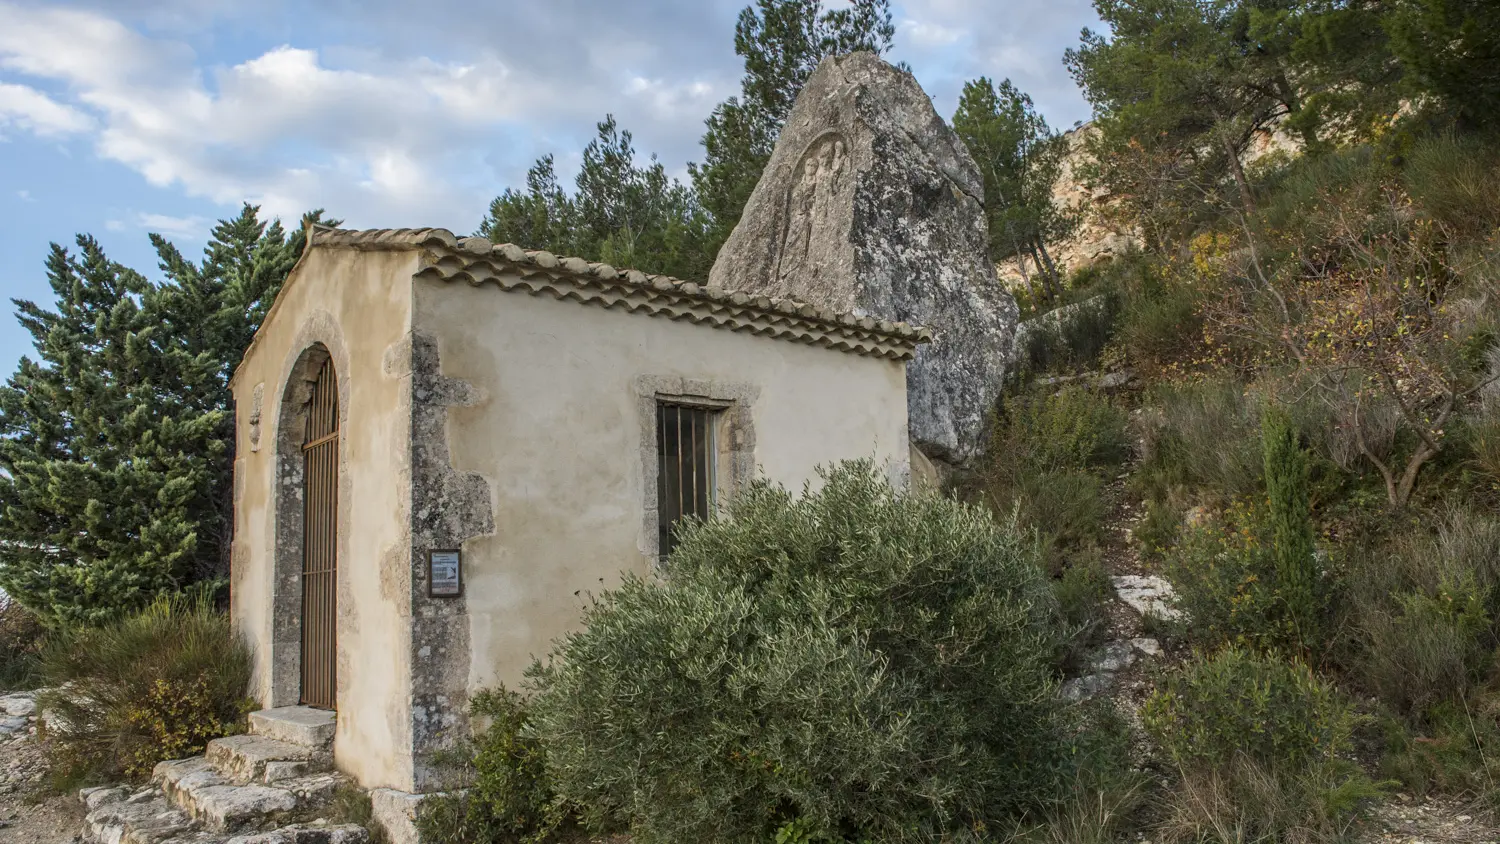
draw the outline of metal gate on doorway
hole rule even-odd
[[[302,585],[301,704],[334,710],[336,702],[336,675],[337,497],[339,426],[337,383],[331,359],[321,365],[315,380],[308,405],[306,431],[302,448],[304,463],[304,531]]]

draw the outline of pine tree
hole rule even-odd
[[[689,188],[666,174],[663,164],[653,155],[644,166],[637,163],[632,134],[619,128],[612,114],[597,125],[597,135],[583,151],[583,161],[571,197],[559,185],[550,154],[538,160],[528,173],[526,192],[508,190],[494,200],[477,233],[489,239],[685,278],[705,278],[714,254],[705,247],[706,219]]]
[[[825,58],[863,50],[883,53],[890,49],[894,32],[888,0],[856,0],[844,8],[825,10],[820,0],[760,0],[742,10],[736,25],[735,52],[745,60],[741,94],[718,105],[706,122],[703,163],[690,165],[693,185],[700,203],[712,218],[711,252],[715,253],[739,221],[744,207],[774,149],[782,127],[808,77]]]
[[[1449,107],[1462,126],[1489,129],[1500,128],[1500,4],[1492,0],[1404,0],[1385,20],[1393,50],[1403,67],[1413,90],[1438,96]]]
[[[952,125],[976,161],[983,176],[992,258],[1017,257],[1024,277],[1030,282],[1025,263],[1028,255],[1042,277],[1044,290],[1051,297],[1060,292],[1061,280],[1045,244],[1068,234],[1069,219],[1053,202],[1052,193],[1066,148],[1062,140],[1036,111],[1030,98],[1006,79],[996,86],[987,78],[981,78],[965,84]]]
[[[227,563],[233,414],[227,380],[301,250],[304,234],[259,222],[257,208],[247,205],[239,217],[219,224],[200,264],[191,264],[163,239],[153,236],[166,281],[159,285],[109,259],[94,239],[79,235],[76,254],[54,243],[46,270],[56,301],[54,310],[17,300],[18,320],[32,337],[38,359],[24,358],[0,393],[0,587],[53,625],[101,622],[195,581],[223,575]]]
[[[1126,145],[1146,139],[1169,146],[1172,160],[1196,164],[1198,189],[1215,183],[1222,173],[1231,176],[1239,209],[1254,217],[1256,201],[1241,160],[1255,134],[1302,110],[1302,94],[1289,80],[1289,48],[1284,41],[1259,38],[1267,30],[1254,25],[1258,14],[1278,3],[1249,0],[1095,0],[1095,8],[1110,30],[1110,37],[1084,30],[1082,46],[1067,51],[1065,63],[1093,105],[1099,130],[1108,139]],[[1309,140],[1316,142],[1316,132],[1309,126]]]

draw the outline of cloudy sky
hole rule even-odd
[[[733,21],[746,0],[166,0],[0,0],[0,294],[0,377],[30,348],[12,316],[11,297],[51,301],[41,266],[50,241],[69,243],[76,231],[95,234],[115,259],[155,275],[147,232],[160,232],[196,255],[215,219],[233,214],[244,200],[290,220],[317,206],[355,227],[445,226],[464,234],[475,229],[493,195],[523,181],[526,168],[540,154],[552,151],[569,179],[596,122],[609,112],[635,134],[637,151],[658,153],[670,170],[686,178],[686,163],[698,158],[702,121],[716,102],[737,91],[741,67],[732,47]],[[1087,117],[1087,108],[1060,63],[1084,26],[1097,26],[1089,0],[893,0],[898,32],[891,58],[908,62],[945,117],[951,115],[962,81],[981,75],[1010,78],[1032,95],[1051,123],[1064,129]]]

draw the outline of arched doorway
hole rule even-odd
[[[338,389],[332,359],[324,359],[313,382],[306,413],[306,426],[302,444],[304,517],[302,559],[301,678],[300,703],[325,709],[336,709],[337,542],[339,413]]]

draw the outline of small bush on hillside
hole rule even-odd
[[[1116,596],[1109,571],[1104,565],[1101,554],[1097,552],[1077,556],[1052,585],[1064,620],[1072,628],[1079,631],[1076,638],[1081,646],[1091,644],[1097,632],[1101,631],[1105,618],[1105,610]]]
[[[1116,297],[1110,293],[1100,293],[1093,297],[1081,300],[1067,310],[1060,309],[1024,322],[1023,370],[1032,373],[1081,369],[1095,364],[1112,337],[1118,308]]]
[[[1172,675],[1148,701],[1141,714],[1146,728],[1177,765],[1182,780],[1168,799],[1168,818],[1161,832],[1168,841],[1330,841],[1343,833],[1361,802],[1380,793],[1357,766],[1339,757],[1348,751],[1358,719],[1349,703],[1303,664],[1230,646],[1211,657],[1197,659]]]
[[[1500,226],[1500,149],[1475,139],[1440,135],[1422,139],[1413,147],[1405,162],[1403,182],[1418,209],[1463,239],[1484,240]]]
[[[568,816],[555,796],[547,773],[545,752],[540,742],[526,732],[529,718],[520,695],[502,688],[478,693],[471,704],[471,723],[479,725],[471,741],[448,755],[459,761],[459,778],[451,791],[424,801],[417,821],[423,839],[454,844],[480,844],[484,842],[511,842],[533,844],[556,839]]]
[[[1129,456],[1125,414],[1106,397],[1097,392],[1071,385],[1053,393],[1039,392],[1014,398],[1007,407],[990,454],[993,461],[1035,469],[1078,469],[1115,465]]]
[[[253,703],[246,698],[251,668],[251,650],[236,636],[226,616],[216,611],[206,590],[193,595],[161,596],[144,610],[97,628],[80,628],[59,632],[47,644],[42,659],[42,677],[50,689],[41,702],[51,717],[47,728],[74,774],[83,778],[148,776],[157,762],[201,753],[209,740],[241,731],[245,714]]]
[[[1437,703],[1459,701],[1479,687],[1491,669],[1494,650],[1500,643],[1500,519],[1456,508],[1448,512],[1431,535],[1418,535],[1356,558],[1347,582],[1348,624],[1356,638],[1349,661],[1352,678],[1402,715],[1419,720]]]
[[[1087,547],[1099,540],[1106,511],[1097,470],[1124,461],[1128,447],[1124,415],[1105,395],[1071,386],[1055,393],[1037,391],[1012,398],[997,426],[988,453],[988,465],[984,473],[985,496],[1003,519],[1018,513],[1020,526],[1039,535],[1048,569],[1057,574],[1062,568],[1066,550]]]
[[[776,834],[885,841],[976,840],[1002,822],[1053,800],[1072,763],[1052,674],[1062,635],[1056,606],[1029,539],[994,521],[987,512],[940,496],[895,493],[869,462],[834,467],[800,497],[761,483],[731,501],[726,516],[687,529],[657,580],[631,576],[584,611],[583,629],[564,638],[547,664],[533,667],[532,729],[547,750],[547,764],[557,792],[595,825],[623,819],[640,841],[765,842]]]
[[[14,600],[0,598],[0,691],[15,691],[35,688],[38,678],[38,662],[44,639],[45,630],[39,618]]]
[[[1469,699],[1441,703],[1433,707],[1423,724],[1414,729],[1398,719],[1386,723],[1386,748],[1380,764],[1381,774],[1397,780],[1406,788],[1421,796],[1434,792],[1469,798],[1483,799],[1492,809],[1500,807],[1500,697],[1492,690]]]
[[[1288,612],[1288,602],[1280,589],[1273,531],[1266,518],[1265,508],[1237,502],[1223,516],[1187,529],[1178,545],[1165,553],[1164,572],[1176,590],[1178,605],[1186,614],[1181,626],[1192,641],[1200,647],[1211,648],[1230,642],[1265,650],[1285,649],[1300,650],[1306,643],[1296,618]],[[1320,615],[1324,597],[1315,578],[1314,617]]]
[[[1304,664],[1230,645],[1210,657],[1196,659],[1167,678],[1165,685],[1150,698],[1142,714],[1148,730],[1175,762],[1186,768],[1222,768],[1242,755],[1264,765],[1301,768],[1348,748],[1357,722],[1350,705]]]
[[[1258,402],[1239,384],[1226,380],[1163,386],[1152,392],[1146,403],[1155,410],[1143,417],[1139,432],[1142,443],[1142,463],[1133,484],[1148,498],[1167,499],[1177,490],[1189,490],[1194,497],[1218,504],[1261,493],[1264,464],[1261,446]]]

